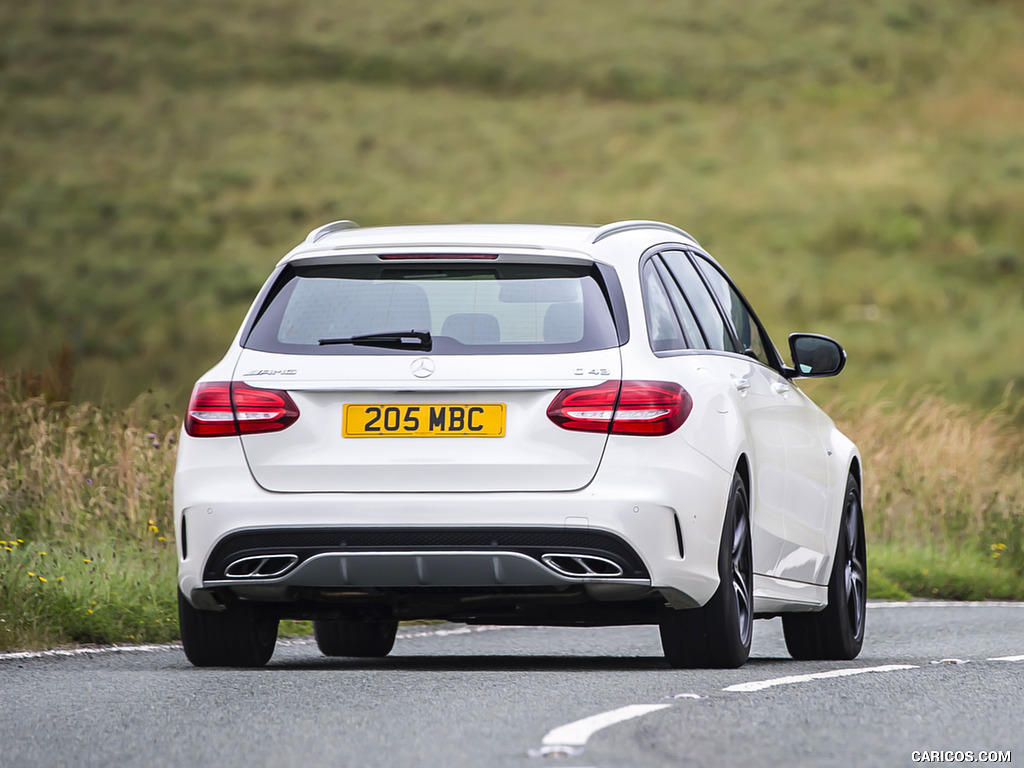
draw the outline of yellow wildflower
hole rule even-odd
[[[41,582],[46,583],[47,581],[47,579],[41,576],[38,577],[38,578]]]

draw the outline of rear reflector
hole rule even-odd
[[[682,425],[692,410],[692,400],[687,392],[676,383],[655,381],[611,381],[592,387],[562,390],[547,408],[547,415],[556,425],[569,430],[654,436],[671,434]]]
[[[286,391],[252,388],[241,382],[205,382],[197,385],[192,394],[185,419],[185,432],[192,437],[206,437],[273,432],[285,429],[298,419],[298,409]]]

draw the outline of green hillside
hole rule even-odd
[[[691,230],[737,277],[783,348],[787,332],[800,329],[832,333],[847,345],[852,361],[837,390],[852,395],[879,382],[937,383],[951,397],[987,407],[1001,400],[1008,382],[1024,383],[1024,6],[1010,1],[920,0],[826,4],[811,0],[714,3],[656,0],[425,1],[421,2],[230,0],[215,3],[52,0],[2,5],[0,19],[0,367],[39,369],[66,342],[77,358],[74,398],[124,403],[151,387],[179,406],[195,378],[222,354],[255,291],[276,260],[312,227],[335,218],[352,218],[363,224],[474,220],[602,223],[622,218],[662,218]]]

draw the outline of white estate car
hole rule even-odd
[[[191,397],[178,452],[173,501],[179,554],[179,613],[185,654],[197,666],[259,666],[273,654],[279,618],[313,619],[318,647],[327,656],[384,656],[391,650],[400,619],[445,619],[467,623],[580,626],[658,623],[667,662],[676,667],[736,667],[747,661],[754,619],[781,615],[787,644],[794,658],[853,659],[864,641],[866,563],[860,495],[862,462],[856,448],[794,383],[795,378],[837,375],[847,357],[836,341],[810,333],[789,336],[792,367],[786,366],[749,305],[722,269],[687,232],[661,222],[627,221],[596,227],[540,225],[440,225],[364,228],[343,220],[318,228],[282,259],[259,293],[226,356],[198,381]]]

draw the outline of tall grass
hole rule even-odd
[[[46,538],[68,534],[80,539],[114,532],[134,543],[150,543],[152,529],[169,530],[172,526],[171,493],[176,441],[181,421],[168,404],[158,404],[144,394],[126,409],[48,401],[44,395],[15,400],[10,390],[11,382],[0,372],[0,465],[0,526],[23,537]]]
[[[986,413],[947,400],[932,390],[923,390],[892,399],[868,396],[856,402],[836,403],[833,409],[838,425],[860,445],[865,465],[864,497],[866,532],[870,543],[869,558],[877,569],[879,594],[888,586],[913,595],[971,599],[989,598],[1024,599],[1024,437],[1018,425],[1020,403],[1007,399],[1003,407]]]

